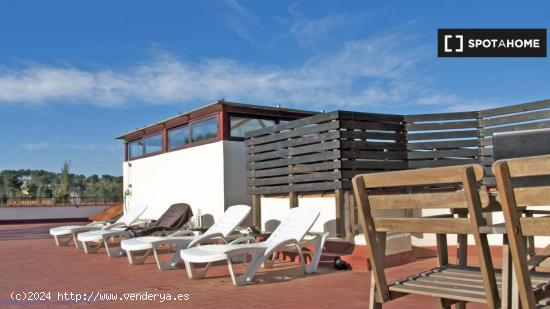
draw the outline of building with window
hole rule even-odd
[[[251,204],[251,196],[247,194],[247,172],[246,151],[243,138],[246,132],[313,115],[313,112],[275,107],[259,106],[220,101],[202,107],[116,137],[125,142],[125,160],[123,164],[124,188],[127,201],[131,204],[138,202],[148,204],[149,208],[144,216],[152,218],[159,217],[172,203],[183,202],[191,205],[195,214],[200,214],[207,218],[210,214],[214,220],[220,217],[228,206],[236,204]]]

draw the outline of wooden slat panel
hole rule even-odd
[[[279,158],[284,158],[288,157],[289,153],[288,149],[282,149],[274,151],[261,153],[248,155],[247,158],[247,162],[256,162],[274,159]]]
[[[456,219],[454,218],[374,218],[375,227],[377,232],[392,232],[415,233],[434,233],[463,234],[467,234],[471,233],[471,224],[469,219],[461,218]]]
[[[245,146],[250,146],[269,143],[309,134],[313,134],[326,131],[338,129],[340,125],[338,121],[331,121],[325,123],[312,125],[310,126],[298,128],[291,130],[287,131],[283,131],[275,134],[263,136],[251,139],[247,139],[245,142]]]
[[[334,190],[343,188],[343,182],[320,182],[318,183],[310,183],[290,185],[276,186],[268,186],[257,188],[249,188],[248,193],[251,194],[276,194],[292,192],[314,192]]]
[[[543,122],[538,122],[519,124],[515,124],[508,126],[499,127],[483,129],[481,133],[485,136],[490,136],[494,133],[503,132],[508,132],[526,130],[535,129],[550,128],[550,121],[545,121]]]
[[[452,149],[462,147],[479,147],[479,139],[472,139],[470,140],[456,140],[442,141],[438,141],[407,143],[407,150],[426,149]]]
[[[470,121],[449,122],[445,122],[423,123],[407,123],[405,126],[408,132],[415,131],[442,130],[464,129],[471,128],[477,128],[478,124],[477,120],[468,120]]]
[[[342,168],[341,161],[329,161],[331,162],[313,163],[314,164],[286,166],[282,168],[278,168],[262,170],[249,170],[247,177],[252,178],[269,177],[283,175],[305,173],[323,171],[337,169]]]
[[[537,120],[550,118],[550,110],[542,110],[528,113],[512,115],[507,115],[502,117],[494,118],[482,119],[482,127],[487,127],[499,125],[509,124],[521,122]]]
[[[331,152],[319,153],[303,156],[293,157],[286,159],[280,159],[268,161],[247,163],[247,165],[249,170],[264,169],[285,166],[296,164],[308,163],[329,160],[333,160],[337,159],[341,157],[340,151],[329,151]]]
[[[405,143],[399,142],[377,142],[369,141],[345,140],[341,140],[341,149],[368,150],[384,150],[401,151],[405,151],[406,147]]]
[[[333,171],[331,172],[320,172],[309,174],[304,174],[287,176],[266,178],[260,178],[252,179],[248,181],[248,185],[256,187],[267,185],[283,184],[294,183],[311,182],[315,182],[329,180],[335,180],[340,179],[342,175],[340,171]]]
[[[405,122],[417,122],[440,121],[454,120],[469,119],[476,119],[478,116],[478,112],[458,112],[454,113],[448,113],[428,114],[412,115],[408,115],[404,116]]]
[[[339,139],[341,131],[332,131],[323,133],[304,137],[300,137],[289,140],[280,141],[272,143],[247,147],[247,154],[253,154],[276,150],[284,149],[288,147],[295,147],[303,145],[319,143],[325,141]]]
[[[483,168],[479,165],[467,165],[465,166],[458,166],[411,170],[386,172],[382,174],[376,173],[360,175],[364,178],[367,188],[406,186],[440,184],[459,183],[463,181],[463,177],[464,169],[471,166],[474,170],[477,182],[483,178]]]
[[[341,132],[341,137],[351,139],[357,139],[388,140],[393,140],[391,141],[400,140],[405,140],[405,134],[401,133],[379,132],[354,131],[349,130]]]
[[[371,130],[382,131],[386,131],[401,132],[403,129],[401,123],[388,123],[370,122],[350,120],[340,120],[341,128],[352,129]]]
[[[285,166],[286,167],[261,170],[255,170],[248,168],[248,171],[247,176],[250,178],[263,177],[267,177],[283,175],[288,175],[289,173],[289,167]]]
[[[418,159],[431,158],[454,157],[474,157],[479,155],[479,149],[449,149],[451,150],[446,150],[424,151],[412,151],[407,154],[408,159]]]
[[[341,161],[337,160],[339,161],[332,161],[328,162],[316,163],[304,165],[294,165],[289,167],[288,169],[290,174],[294,174],[314,172],[329,170],[334,169],[338,169],[342,167]]]
[[[305,154],[309,153],[313,153],[331,150],[338,149],[340,148],[340,141],[338,140],[334,140],[328,142],[309,145],[298,147],[290,148],[288,152],[289,156],[293,156]]]
[[[348,151],[346,150],[341,152],[342,154],[342,158],[355,159],[368,159],[375,160],[373,159],[382,160],[403,160],[407,158],[407,152],[395,151]]]
[[[452,166],[470,164],[478,164],[480,159],[440,159],[438,160],[413,160],[408,162],[408,167],[412,169],[419,168],[432,168],[439,167]]]
[[[442,132],[420,133],[416,133],[408,134],[407,139],[412,141],[419,140],[434,140],[443,139],[466,138],[477,138],[480,134],[479,130],[465,130],[463,131],[446,131]]]
[[[370,207],[373,209],[418,209],[441,208],[467,208],[467,203],[465,193],[462,191],[457,191],[455,192],[442,192],[438,193],[434,192],[430,193],[404,194],[380,195],[370,195],[369,198]],[[485,208],[489,203],[489,197],[486,190],[479,191],[482,205]]]
[[[550,100],[544,100],[540,101],[532,102],[529,103],[519,104],[497,108],[489,109],[480,111],[480,117],[484,118],[502,115],[522,112],[546,108],[550,108]]]
[[[407,169],[407,161],[363,161],[351,160],[347,160],[342,162],[342,168],[345,169],[369,170],[392,169]]]

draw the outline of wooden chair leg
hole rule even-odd
[[[369,300],[369,309],[381,309],[383,305],[383,303],[377,301],[376,296],[376,281],[374,277],[374,274],[371,273],[371,282]]]

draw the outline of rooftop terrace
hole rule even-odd
[[[153,306],[163,308],[182,308],[182,305],[191,308],[292,308],[296,307],[309,308],[367,308],[369,299],[370,273],[355,271],[335,271],[328,265],[321,267],[319,273],[312,275],[304,275],[300,270],[299,264],[288,261],[275,264],[275,268],[271,270],[262,270],[251,285],[240,287],[233,286],[225,266],[215,266],[206,279],[196,280],[188,279],[184,270],[164,271],[157,270],[153,260],[143,265],[129,265],[126,258],[108,258],[104,253],[87,255],[71,247],[56,247],[48,234],[49,227],[68,223],[46,224],[0,225],[0,249],[3,253],[0,271],[3,280],[0,280],[0,307],[15,308],[26,306],[33,308],[78,306],[94,308],[112,308],[116,302],[110,301],[93,302],[57,301],[57,292],[90,293],[129,293],[133,292],[166,293],[189,293],[189,301],[175,301],[160,303],[159,301],[121,300],[116,301],[117,308],[140,308]],[[385,308],[437,308],[438,304],[435,299],[428,297],[408,296],[387,304]],[[394,279],[423,270],[436,265],[436,259],[417,259],[414,263],[388,269],[389,278]],[[19,302],[10,300],[10,292],[29,292],[51,291],[52,300],[41,302]],[[478,305],[471,304],[472,309]]]

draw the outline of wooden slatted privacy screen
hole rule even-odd
[[[306,118],[247,133],[246,138],[249,194],[277,194],[295,192],[325,191],[343,189],[351,189],[351,178],[357,174],[370,171],[406,168],[406,148],[401,116],[334,111],[336,112],[320,114]]]
[[[550,128],[550,100],[540,101],[503,107],[479,111],[482,142],[480,146],[481,162],[485,167],[486,173],[485,183],[491,186],[495,186],[495,180],[490,167],[494,161],[493,158],[493,147],[492,134],[498,132],[504,132],[546,128]],[[544,146],[550,147],[549,144]]]
[[[368,172],[447,166],[463,164],[480,163],[485,167],[486,176],[484,183],[493,187],[495,183],[490,167],[493,162],[492,133],[550,127],[550,100],[541,101],[479,111],[435,114],[408,115],[404,116],[340,111],[325,113],[246,133],[246,145],[248,168],[248,192],[254,195],[316,192],[351,189],[351,180],[355,175]]]

